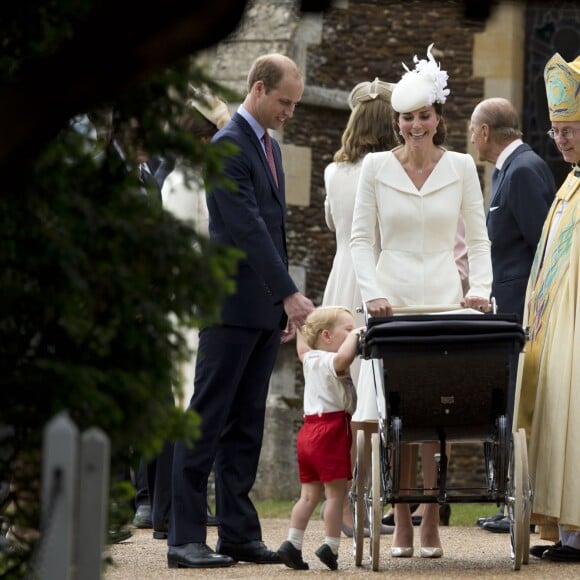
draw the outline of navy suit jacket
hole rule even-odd
[[[234,279],[236,286],[235,293],[224,300],[221,313],[223,324],[243,327],[265,329],[285,328],[286,320],[282,299],[298,291],[288,272],[288,263],[286,241],[286,223],[285,186],[280,148],[277,142],[272,138],[273,152],[277,170],[278,188],[271,173],[262,145],[251,127],[241,115],[235,113],[230,122],[213,137],[212,142],[227,140],[237,145],[239,151],[225,160],[224,175],[237,185],[237,190],[231,191],[216,182],[209,184],[206,196],[209,214],[209,238],[219,243],[235,247],[243,251],[244,257],[238,262],[238,269]]]
[[[547,213],[556,192],[555,181],[547,163],[524,142],[506,160],[497,178],[497,188],[491,199],[487,219],[487,227],[491,245],[491,254],[493,274],[492,295],[496,299],[499,313],[517,313],[521,320],[523,316],[525,293],[533,259]]]

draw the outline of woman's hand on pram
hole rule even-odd
[[[393,311],[392,306],[386,298],[377,298],[366,302],[366,308],[368,315],[372,317],[387,316],[393,316]]]
[[[490,305],[489,300],[490,299],[476,296],[467,296],[462,299],[460,303],[462,307],[467,308],[471,308],[482,312],[486,312],[490,310]]]

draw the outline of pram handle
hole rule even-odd
[[[439,304],[437,305],[428,305],[406,306],[393,306],[393,315],[402,314],[426,314],[465,309],[459,304],[453,304],[443,305]]]
[[[459,304],[438,304],[436,305],[425,305],[403,306],[392,306],[394,316],[395,315],[400,314],[431,314],[464,309],[464,307]],[[497,305],[494,297],[492,297],[487,307],[484,311],[487,312],[497,313]],[[362,307],[357,308],[357,312],[364,313],[365,322],[368,322],[369,315],[367,310],[366,303],[363,303]]]

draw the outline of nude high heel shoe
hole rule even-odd
[[[394,558],[409,558],[413,556],[413,551],[414,551],[413,547],[391,547],[391,556]]]
[[[422,547],[420,550],[420,556],[423,558],[439,558],[443,556],[443,552],[442,548],[438,547]]]

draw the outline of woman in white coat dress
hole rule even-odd
[[[474,161],[469,155],[447,151],[442,146],[446,132],[441,107],[450,91],[446,87],[447,73],[440,70],[431,53],[432,44],[428,50],[428,61],[415,58],[416,68],[406,73],[395,87],[391,98],[394,120],[402,145],[389,152],[368,154],[363,161],[356,197],[351,238],[351,250],[357,281],[370,316],[392,315],[394,306],[456,304],[482,310],[488,305],[492,276],[489,241],[486,228],[482,193]],[[425,504],[420,531],[422,557],[441,557],[443,553],[438,530],[439,521],[438,504]],[[409,504],[395,504],[396,527],[391,551],[392,557],[410,557],[413,553],[413,529]],[[464,297],[454,254],[455,236],[460,215],[464,218],[468,252],[470,289]],[[424,487],[436,487],[436,468],[433,455],[438,451],[438,443],[422,445]],[[409,449],[403,446],[401,474],[408,473]],[[380,237],[375,239],[375,225],[379,221]],[[375,246],[380,247],[379,260],[375,261]]]

